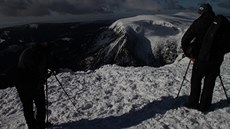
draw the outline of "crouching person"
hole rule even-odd
[[[45,106],[46,102],[45,100],[44,85],[48,76],[48,70],[52,65],[50,61],[51,61],[51,52],[47,42],[42,42],[44,43],[38,43],[24,50],[21,54],[19,58],[17,76],[16,87],[21,101],[23,105],[24,116],[28,127],[30,129],[44,129],[46,125],[45,124],[46,110]],[[33,103],[35,104],[36,108],[36,116],[34,116]]]

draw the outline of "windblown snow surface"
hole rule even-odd
[[[49,121],[55,125],[51,129],[134,129],[213,129],[226,129],[230,128],[230,108],[219,79],[217,79],[214,91],[211,109],[206,113],[202,113],[196,110],[185,108],[183,105],[188,97],[190,90],[190,81],[192,64],[190,67],[179,97],[175,98],[177,94],[190,59],[184,58],[180,55],[173,63],[157,68],[147,66],[141,67],[122,67],[115,65],[106,65],[95,70],[59,73],[56,77],[60,80],[61,84],[72,100],[71,102],[54,76],[51,76],[48,80],[49,116]],[[15,88],[9,88],[0,91],[0,129],[23,129],[27,128],[25,122],[22,109],[22,106]],[[227,54],[221,68],[221,75],[223,82],[228,94],[230,95],[230,79],[229,75],[230,71],[230,54]],[[179,40],[182,34],[188,26],[193,21],[189,14],[187,18],[182,15],[176,17],[171,14],[166,18],[175,20],[174,25],[181,25],[181,29],[180,33],[173,33]],[[158,39],[169,38],[163,31]],[[123,19],[123,23],[131,24],[134,22]],[[155,33],[144,33],[150,35]],[[143,21],[142,18],[137,21]],[[153,43],[153,38],[150,42]]]

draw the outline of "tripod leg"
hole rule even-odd
[[[221,82],[221,84],[223,88],[225,95],[227,99],[228,103],[230,103],[230,101],[227,94],[226,89],[224,86],[221,76],[219,74],[219,78]]]
[[[184,81],[186,78],[187,73],[190,65],[191,64],[191,60],[190,60],[188,65],[184,76],[183,77],[183,78],[180,88],[176,97],[177,98],[178,98],[183,85]]]
[[[61,87],[68,98],[69,100],[75,108],[76,111],[79,112],[80,112],[75,105],[68,94],[64,88],[62,84],[59,80],[56,75],[54,75],[60,86]]]
[[[46,118],[46,123],[48,123],[48,88],[47,79],[46,81],[46,114],[47,120]]]

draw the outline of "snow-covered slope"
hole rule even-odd
[[[96,43],[94,49],[99,48],[99,50],[94,58],[94,62],[118,64],[123,66],[127,65],[131,65],[135,64],[139,66],[143,66],[145,65],[158,67],[167,64],[173,63],[177,56],[181,53],[180,44],[181,38],[184,32],[188,26],[195,17],[194,14],[184,13],[179,13],[171,15],[142,15],[118,20],[111,25],[107,30],[99,35]],[[186,15],[192,16],[187,18]]]
[[[49,121],[56,125],[53,129],[119,129],[123,128],[136,129],[171,128],[182,129],[187,128],[191,129],[200,128],[226,129],[230,127],[230,108],[227,102],[219,80],[217,78],[216,87],[214,91],[213,104],[210,111],[206,114],[202,114],[201,112],[183,107],[183,104],[186,100],[189,90],[189,82],[186,81],[179,98],[175,99],[177,93],[181,83],[186,68],[189,60],[186,58],[173,64],[158,68],[148,67],[120,67],[116,65],[106,65],[97,70],[84,72],[80,71],[75,73],[62,73],[56,76],[62,82],[63,86],[76,105],[77,110],[72,105],[54,77],[48,78],[49,92]],[[0,91],[0,110],[1,114],[0,119],[0,129],[23,129],[26,127],[22,111],[22,107],[15,88],[9,88]],[[228,75],[230,70],[228,66],[230,61],[230,55],[228,55],[223,65],[221,74],[226,88],[229,89],[230,80]],[[191,75],[191,66],[187,76],[188,80]]]
[[[191,66],[188,72],[187,78],[183,87],[179,98],[174,98],[177,94],[189,61],[187,57],[182,59],[179,55],[174,62],[160,67],[152,67],[148,66],[138,67],[121,67],[117,65],[105,65],[93,71],[64,72],[57,75],[64,88],[76,106],[76,110],[68,98],[53,75],[48,80],[49,90],[48,88],[49,100],[49,121],[55,124],[54,129],[119,129],[123,128],[130,129],[186,129],[226,129],[230,128],[230,108],[226,98],[219,79],[217,79],[214,91],[212,105],[210,111],[204,114],[196,110],[188,109],[183,106],[190,91],[189,82],[191,75]],[[141,16],[119,20],[110,27],[120,33],[128,33],[129,28],[134,31],[134,36],[141,36],[149,40],[151,49],[159,47],[164,48],[167,40],[175,40],[176,50],[178,49],[180,39],[185,30],[193,20],[195,16],[182,13],[173,15]],[[22,105],[20,101],[15,88],[8,88],[4,90],[0,90],[0,129],[25,129],[26,127],[22,109]],[[221,75],[229,96],[230,94],[230,80],[229,76],[230,54],[227,54],[221,69]],[[100,40],[102,45],[109,40],[106,36]],[[107,50],[114,48],[110,44]],[[116,36],[114,40],[119,41]],[[117,43],[111,41],[114,45]],[[140,53],[145,52],[143,49]],[[112,36],[112,32],[108,35]]]
[[[140,16],[118,20],[110,27],[117,33],[122,33],[127,36],[128,45],[132,54],[133,53],[135,54],[133,55],[145,65],[156,65],[161,64],[161,61],[167,64],[168,63],[172,63],[177,56],[177,53],[179,49],[179,45],[183,29],[181,28],[182,24],[183,23],[176,23],[176,18],[175,20],[171,19],[167,19],[163,16],[149,15],[144,15]],[[113,45],[112,47],[109,49],[113,49]],[[173,58],[171,59],[166,59],[168,58]]]

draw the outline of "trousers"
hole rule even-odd
[[[210,108],[212,101],[213,92],[215,84],[216,78],[219,76],[220,72],[220,67],[222,62],[217,63],[213,63],[207,64],[203,63],[196,61],[198,62],[194,62],[194,63],[192,71],[191,84],[191,88],[190,95],[188,101],[188,105],[193,108],[197,109],[201,111],[206,111]],[[202,87],[202,78],[203,80],[203,90]]]
[[[45,103],[46,105],[45,97],[44,86],[36,86],[42,84],[31,83],[30,81],[26,81],[23,79],[19,80],[21,81],[17,81],[16,86],[21,102],[22,102],[24,115],[27,125],[29,129],[34,129],[38,128],[41,129],[45,129],[45,122],[46,110]],[[36,110],[34,110],[34,103],[36,107]],[[34,111],[36,111],[36,116],[34,112]],[[40,88],[37,88],[38,87]]]

